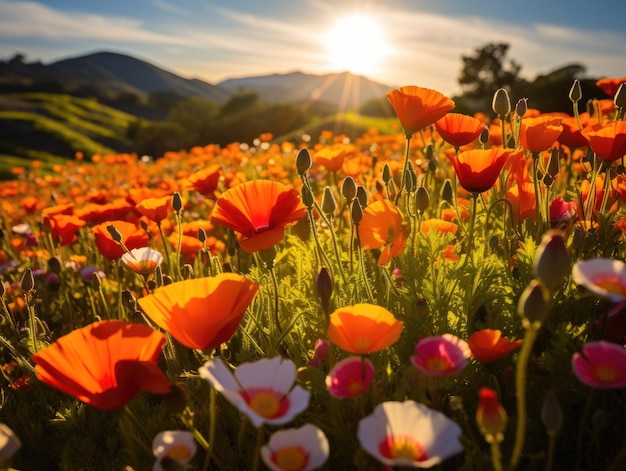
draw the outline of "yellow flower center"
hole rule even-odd
[[[427,360],[426,363],[427,368],[432,371],[445,371],[449,369],[451,365],[447,359],[439,357],[435,357]]]
[[[610,383],[615,381],[620,377],[619,373],[613,365],[598,365],[595,370],[596,377],[603,382]]]
[[[168,449],[166,455],[169,458],[178,462],[182,462],[190,458],[193,452],[185,445],[180,445],[175,445]]]
[[[272,459],[279,468],[285,471],[298,471],[304,469],[308,463],[309,455],[301,448],[297,446],[283,448],[275,453],[272,458]]]
[[[608,292],[612,294],[616,294],[626,296],[626,287],[621,282],[619,278],[610,276],[612,277],[608,277],[594,281],[595,284]]]
[[[260,416],[267,418],[272,418],[276,416],[280,409],[281,401],[274,392],[263,391],[258,393],[251,398],[249,402],[249,407]]]
[[[363,388],[363,382],[358,379],[357,379],[352,378],[348,380],[347,389],[347,391],[352,394],[356,394],[362,392]]]
[[[388,438],[389,454],[392,459],[414,461],[420,461],[426,458],[422,448],[412,437],[406,436],[394,436]]]
[[[353,345],[357,351],[367,350],[370,347],[371,343],[372,343],[370,339],[366,338],[358,338],[354,340]]]

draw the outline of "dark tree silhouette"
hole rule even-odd
[[[506,55],[510,45],[503,43],[490,43],[480,48],[475,50],[473,55],[462,56],[463,66],[459,80],[464,96],[472,98],[482,98],[493,95],[498,88],[505,88],[509,90],[523,81],[519,76],[522,66],[513,60],[506,62]]]

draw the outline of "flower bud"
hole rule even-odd
[[[453,202],[453,191],[452,184],[450,179],[446,179],[443,184],[441,189],[441,193],[440,196],[442,200],[448,202],[446,203],[452,204]]]
[[[509,97],[508,93],[504,88],[500,88],[495,92],[492,103],[492,108],[495,113],[500,116],[503,117],[509,114],[511,110],[511,106]]]
[[[0,423],[0,442],[1,446],[0,463],[3,466],[8,463],[15,454],[22,446],[22,444],[19,438],[8,426],[3,423]]]
[[[181,195],[177,192],[175,192],[172,199],[172,207],[176,213],[178,213],[182,210],[183,204]]]
[[[34,289],[34,279],[32,271],[29,267],[24,272],[24,273],[21,280],[21,288],[24,293],[28,293]]]
[[[562,232],[555,230],[548,230],[544,235],[535,255],[534,264],[534,273],[548,288],[553,289],[560,285],[571,272],[571,257],[566,247]]]
[[[48,261],[48,270],[52,273],[54,273],[58,275],[61,273],[62,267],[60,262],[58,258],[56,257],[51,257]]]
[[[537,280],[531,280],[531,281],[520,297],[518,304],[518,312],[522,319],[522,326],[527,330],[533,330],[538,331],[547,317],[552,307],[552,300],[550,291],[544,284]]]
[[[556,178],[558,174],[559,170],[559,150],[556,148],[552,148],[550,158],[548,165],[547,172],[552,178]]]
[[[626,108],[626,88],[625,84],[626,82],[622,82],[624,83],[621,83],[614,96],[614,105],[618,108]]]
[[[490,132],[488,127],[486,126],[485,126],[479,137],[479,140],[482,145],[486,145],[489,141],[490,137]]]
[[[316,290],[321,302],[322,307],[325,313],[329,312],[330,299],[332,295],[334,284],[331,276],[329,271],[326,267],[322,267],[316,278]]]
[[[489,444],[503,442],[504,437],[504,433],[508,416],[500,402],[496,391],[486,387],[479,389],[479,402],[476,414],[476,418],[477,424],[481,433]]]
[[[361,205],[361,209],[367,207],[368,203],[368,196],[365,187],[359,185],[358,187],[357,185],[356,197]]]
[[[183,278],[183,280],[189,280],[194,278],[194,273],[193,268],[190,264],[186,263],[181,269],[181,274]]]
[[[541,420],[547,431],[548,435],[555,436],[560,430],[563,423],[563,413],[555,393],[552,391],[547,391],[541,411]]]
[[[275,246],[272,246],[272,247],[265,249],[260,250],[258,253],[260,258],[265,264],[272,267],[275,260],[277,254]]]
[[[302,187],[301,194],[302,201],[305,206],[310,210],[314,205],[314,198],[311,192],[311,191],[307,185],[303,185]]]
[[[311,168],[312,164],[312,159],[310,153],[308,149],[304,148],[299,151],[296,158],[296,170],[299,175],[304,175]]]
[[[522,98],[520,99],[519,99],[516,105],[515,110],[516,115],[522,118],[525,114],[528,108],[527,101],[529,100],[526,98]]]
[[[326,186],[324,189],[321,206],[323,213],[327,215],[332,215],[336,211],[337,205],[334,195],[330,187]]]
[[[358,199],[354,199],[352,202],[350,210],[351,218],[353,223],[358,225],[362,219],[363,215],[363,211],[360,203]]]
[[[426,188],[422,186],[417,188],[415,199],[415,205],[417,210],[422,213],[428,208],[430,201],[429,194]]]
[[[572,103],[575,104],[582,99],[582,92],[580,82],[577,78],[573,83],[571,88],[569,92],[569,98]]]
[[[382,179],[385,184],[388,184],[391,179],[391,171],[389,166],[388,163],[385,163],[383,167],[382,174]]]
[[[349,202],[350,202],[355,198],[357,190],[356,184],[354,180],[351,176],[347,176],[343,181],[341,187],[341,193],[344,198]]]
[[[120,232],[116,229],[114,225],[111,224],[106,227],[107,230],[111,236],[112,239],[117,242],[120,243],[122,242],[122,236]]]

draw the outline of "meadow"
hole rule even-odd
[[[87,153],[44,167],[38,162],[11,168],[13,179],[0,183],[0,366],[0,469],[36,470],[265,469],[290,471],[315,469],[562,470],[618,470],[626,468],[626,272],[624,242],[626,227],[626,90],[623,79],[602,79],[597,85],[614,99],[586,101],[575,82],[569,91],[573,113],[541,113],[530,97],[513,102],[504,88],[493,94],[493,114],[470,116],[454,113],[454,102],[437,91],[410,85],[386,94],[398,118],[392,129],[372,128],[356,139],[327,130],[316,141],[302,135],[280,140],[266,132],[251,144],[199,146],[154,158],[133,154]]]

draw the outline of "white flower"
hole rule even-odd
[[[584,287],[592,293],[600,298],[608,300],[614,303],[620,303],[626,301],[626,264],[621,260],[605,258],[595,258],[576,262],[573,267],[572,276],[574,282]]]
[[[187,431],[177,431],[164,431],[159,433],[154,437],[152,447],[153,453],[157,459],[153,466],[153,471],[161,471],[165,469],[172,469],[163,466],[163,460],[173,461],[182,467],[188,464],[198,450],[192,433]]]
[[[404,402],[389,401],[378,405],[372,414],[364,418],[359,422],[357,435],[362,448],[382,463],[389,466],[410,466],[420,468],[429,468],[441,462],[445,459],[462,451],[463,447],[459,440],[461,429],[455,422],[449,419],[443,414],[424,405],[409,400]]]
[[[265,423],[272,424],[284,424],[289,422],[298,414],[305,410],[308,405],[310,393],[299,385],[294,386],[296,375],[296,366],[292,361],[277,357],[241,364],[233,373],[219,357],[205,363],[198,371],[201,377],[205,379],[230,402],[249,418],[255,427],[259,427]]]
[[[329,454],[329,446],[328,441],[324,433],[314,425],[307,424],[299,428],[289,429],[278,431],[272,434],[267,444],[261,448],[261,456],[265,464],[273,471],[307,471],[319,468],[326,462]]]
[[[17,436],[6,424],[0,423],[0,463],[6,462],[11,459],[16,452],[20,449],[22,445],[20,440]]]
[[[147,275],[153,272],[163,261],[163,257],[161,253],[149,247],[144,247],[142,248],[136,248],[131,250],[130,253],[124,253],[121,258],[122,262],[126,264],[130,269],[139,274],[143,275]]]

